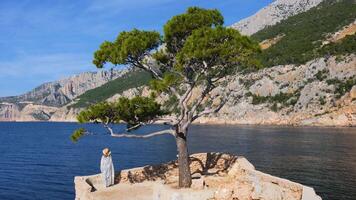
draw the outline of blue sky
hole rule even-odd
[[[136,28],[141,29],[162,31],[163,24],[173,16],[182,13],[190,6],[197,6],[205,8],[216,8],[220,10],[225,18],[225,24],[229,25],[251,15],[273,1],[271,0],[56,0],[0,0],[0,96],[6,96],[22,94],[45,82],[52,81],[86,71],[95,71],[96,69],[91,63],[93,53],[104,40],[113,40],[120,31]]]

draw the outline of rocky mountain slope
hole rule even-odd
[[[324,1],[317,6],[307,11],[288,18],[273,26],[268,27],[252,35],[251,37],[261,43],[270,42],[269,48],[263,50],[260,58],[265,68],[278,65],[295,64],[303,64],[313,59],[330,55],[341,55],[355,52],[356,45],[354,32],[352,30],[352,26],[356,19],[356,1],[352,0],[331,0]],[[340,35],[341,32],[344,37],[340,40],[333,40],[334,42],[325,43],[335,35]]]
[[[61,107],[69,103],[74,99],[87,91],[98,87],[108,82],[124,75],[128,71],[111,70],[109,71],[87,72],[57,81],[42,84],[31,91],[19,96],[3,97],[0,98],[0,121],[6,121],[21,120],[21,121],[44,120],[49,120],[52,114]]]
[[[233,95],[219,113],[198,119],[198,123],[225,124],[250,124],[273,125],[295,125],[330,126],[356,126],[356,56],[353,54],[341,58],[335,57],[315,59],[302,65],[282,65],[264,69],[247,75],[242,74],[235,76],[233,81],[227,86],[232,90]],[[121,96],[132,97],[138,95],[148,96],[150,93],[148,87],[141,87],[128,90],[109,99],[109,101],[114,101]],[[221,89],[217,89],[212,93],[219,93]]]
[[[265,68],[248,74],[240,74],[235,76],[233,81],[227,86],[233,89],[233,96],[219,113],[199,119],[199,123],[249,124],[308,125],[333,126],[356,126],[356,36],[354,31],[349,31],[354,25],[356,17],[355,8],[356,4],[352,0],[325,1],[310,9],[311,5],[316,5],[318,1],[300,1],[289,7],[294,8],[299,4],[301,8],[309,10],[288,18],[273,26],[268,27],[256,33],[251,36],[263,45],[263,41],[270,41],[262,52],[261,59]],[[148,96],[150,92],[147,86],[149,79],[148,75],[138,73],[133,76],[125,72],[101,72],[96,75],[81,75],[80,82],[69,79],[53,83],[49,86],[45,84],[29,93],[16,97],[0,98],[0,120],[21,121],[47,120],[52,121],[75,121],[75,117],[78,112],[89,105],[103,100],[114,101],[121,96],[132,97],[136,95]],[[330,40],[331,36],[338,35],[339,32],[346,33],[339,40]],[[265,9],[270,9],[279,2],[293,2],[277,0]]]
[[[279,22],[289,17],[308,10],[313,7],[317,6],[317,5],[324,0],[277,0],[260,10],[255,14],[236,23],[231,26],[233,28],[239,30],[242,34],[247,35],[251,35],[259,31],[268,26],[274,25]]]
[[[237,76],[234,82],[230,82],[230,86],[234,91],[234,98],[231,98],[228,104],[216,115],[200,119],[200,122],[207,123],[257,124],[300,125],[346,126],[356,126],[356,59],[355,55],[349,55],[340,60],[335,57],[315,59],[303,65],[285,65],[264,69],[252,74]]]

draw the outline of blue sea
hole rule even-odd
[[[83,125],[95,134],[83,138],[77,143],[73,143],[69,138],[72,132],[80,126],[75,123],[27,123],[1,122],[0,127],[0,200],[23,200],[30,199],[53,200],[74,199],[74,176],[89,175],[99,173],[99,166],[102,148],[109,147],[112,151],[114,165],[117,170],[170,161],[176,158],[176,148],[174,139],[170,135],[146,139],[111,138],[100,125]],[[190,128],[189,141],[189,153],[206,152],[228,152],[246,157],[258,170],[314,187],[317,193],[325,199],[350,200],[355,199],[356,195],[356,128],[281,127],[265,126],[228,126],[206,125],[195,125]],[[160,125],[154,125],[138,130],[138,134],[165,128]],[[119,125],[114,128],[118,131],[125,130],[123,125]]]

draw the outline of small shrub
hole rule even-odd
[[[337,79],[333,78],[335,79],[330,79],[326,80],[326,83],[329,85],[336,85],[340,83],[341,83],[341,81]]]
[[[245,87],[245,88],[249,89],[254,83],[255,81],[251,79],[241,79],[240,77],[239,82],[239,83],[244,85]]]
[[[266,97],[262,96],[254,95],[253,96],[252,104],[255,105],[264,103],[268,102],[269,98],[268,96]]]
[[[328,73],[328,70],[324,69],[325,70],[318,71],[318,73],[314,76],[320,81],[322,81],[326,79],[327,78],[327,74],[325,73]]]
[[[279,103],[285,106],[294,105],[296,104],[300,95],[300,92],[295,92],[297,93],[281,93],[277,94],[274,96],[267,96],[265,97],[252,94],[249,94],[253,97],[252,104],[257,105],[257,104],[268,103],[272,103],[277,105],[277,103]]]
[[[321,105],[325,105],[326,104],[325,97],[319,97],[320,106]]]
[[[348,93],[355,84],[356,86],[356,79],[350,79],[337,85],[335,92],[337,93],[338,97],[339,97],[343,96],[347,91]]]
[[[248,98],[249,97],[253,96],[253,95],[250,91],[245,94]]]
[[[272,111],[277,112],[278,111],[278,107],[277,103],[274,103],[270,108]]]

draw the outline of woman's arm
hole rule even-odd
[[[101,172],[105,171],[104,170],[104,160],[103,156],[101,157],[100,168]]]

